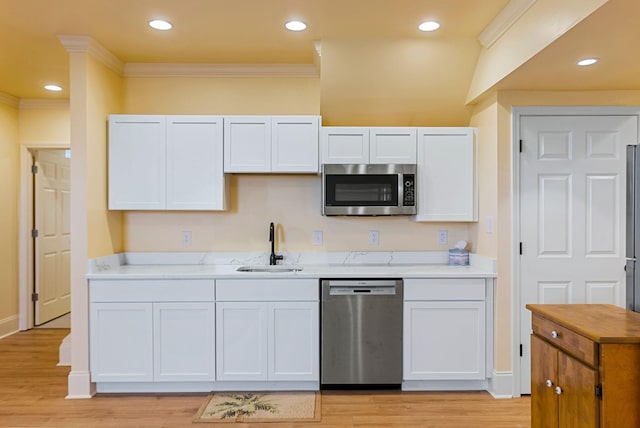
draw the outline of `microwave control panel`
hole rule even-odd
[[[403,206],[415,206],[415,174],[403,174]]]

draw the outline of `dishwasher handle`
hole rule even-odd
[[[332,296],[359,295],[396,295],[396,289],[395,285],[371,285],[367,286],[357,285],[350,286],[340,285],[329,285],[329,295]]]

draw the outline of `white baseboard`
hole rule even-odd
[[[59,361],[57,366],[71,366],[71,352],[72,348],[71,343],[71,334],[68,334],[63,340],[59,348]]]
[[[88,399],[95,395],[95,384],[91,383],[90,374],[88,371],[72,371],[68,376],[68,394],[65,399]]]
[[[14,315],[0,320],[0,339],[11,335],[19,331],[19,319],[18,315]]]
[[[513,372],[509,371],[498,372],[494,370],[492,376],[489,380],[488,391],[495,399],[514,398],[513,389]]]

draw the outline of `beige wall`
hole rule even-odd
[[[473,74],[474,66],[480,51],[480,45],[474,40],[444,40],[426,37],[425,39],[380,40],[322,40],[321,98],[321,113],[326,126],[467,126],[470,114],[464,102]],[[439,66],[444,57],[448,67]]]
[[[0,337],[17,329],[18,299],[18,198],[19,180],[18,167],[19,163],[18,126],[18,112],[17,105],[9,105],[0,100],[0,201],[2,201],[0,211]]]
[[[107,119],[109,114],[122,108],[123,102],[123,79],[116,73],[92,57],[89,57],[88,68],[87,90],[90,95],[87,106],[87,145],[86,149],[87,181],[87,224],[88,258],[94,258],[121,252],[123,248],[122,215],[118,212],[107,211]]]
[[[69,106],[67,101],[50,103],[39,101],[33,105],[29,103],[20,104],[19,127],[20,144],[31,147],[37,147],[54,146],[58,147],[70,145],[70,129]]]
[[[468,238],[468,224],[438,224],[416,223],[406,217],[337,218],[321,216],[320,176],[316,175],[264,175],[236,174],[228,176],[231,182],[229,211],[197,213],[124,212],[125,251],[268,251],[268,224],[272,221],[279,225],[278,251],[411,250],[444,250],[449,246],[437,246],[437,230],[449,229],[449,242]],[[125,113],[164,114],[319,114],[320,102],[320,83],[318,79],[302,78],[146,78],[128,78],[126,86]],[[194,244],[186,249],[182,245],[181,234],[182,230],[192,230]],[[375,247],[368,244],[368,230],[380,230],[380,245]],[[324,231],[324,246],[312,246],[312,233],[316,230]]]

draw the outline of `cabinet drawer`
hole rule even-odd
[[[319,301],[319,283],[317,279],[241,279],[237,280],[216,280],[216,301]]]
[[[544,339],[593,367],[598,367],[598,344],[588,338],[570,330],[555,322],[542,317],[537,314],[532,314],[532,324],[533,332]]]
[[[455,279],[404,279],[404,300],[407,301],[474,301],[485,300],[485,280],[476,278],[465,279],[461,278]]]
[[[214,280],[196,279],[187,280],[160,279],[156,280],[91,280],[89,288],[90,302],[195,302],[199,301],[214,302]]]

